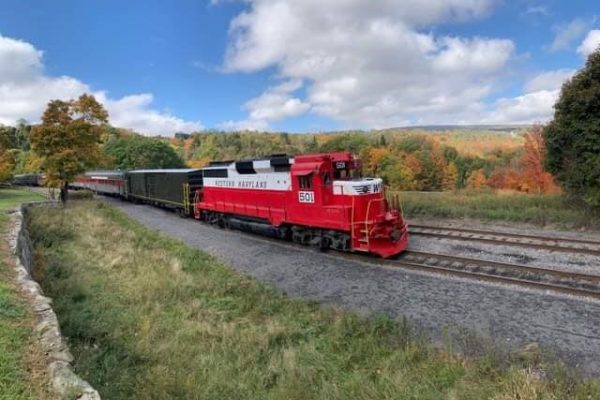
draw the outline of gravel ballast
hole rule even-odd
[[[448,331],[467,329],[510,348],[519,348],[533,342],[557,354],[562,361],[587,375],[600,375],[600,302],[508,286],[501,286],[378,266],[366,259],[348,259],[337,256],[335,252],[325,253],[236,231],[221,230],[190,219],[181,219],[173,213],[149,206],[137,205],[105,197],[103,200],[119,208],[132,218],[152,229],[181,240],[190,246],[209,252],[239,271],[271,284],[293,297],[319,301],[323,304],[346,308],[368,314],[380,311],[394,318],[406,317],[440,343]],[[415,250],[516,263],[559,267],[569,265],[583,272],[600,264],[585,257],[552,253],[537,255],[538,251],[508,246],[494,246],[413,236],[411,240],[410,250]]]

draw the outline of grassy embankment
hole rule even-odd
[[[13,283],[14,273],[10,264],[12,260],[6,241],[3,239],[0,244],[0,400],[13,400],[41,398],[45,396],[43,387],[44,381],[43,371],[44,367],[41,363],[41,357],[32,341],[33,316],[28,310],[24,300]],[[4,237],[8,228],[8,219],[7,210],[14,207],[23,202],[41,200],[42,197],[34,193],[22,190],[10,189],[0,189],[0,234]]]
[[[459,192],[436,192],[432,193],[420,192],[398,192],[406,218],[429,217],[454,218],[472,218],[486,220],[530,223],[538,225],[554,225],[567,228],[589,227],[596,228],[600,227],[600,216],[592,214],[581,207],[571,203],[563,196],[558,194],[543,194],[539,195],[518,193],[509,191],[481,192],[457,191]]]
[[[95,386],[106,399],[156,399],[179,398],[212,399],[502,399],[590,399],[600,395],[600,382],[577,382],[557,376],[551,380],[539,380],[530,370],[532,357],[511,358],[501,369],[492,352],[477,359],[464,359],[449,352],[434,350],[413,334],[407,324],[394,322],[382,317],[367,320],[348,312],[320,308],[317,304],[291,300],[267,286],[239,275],[205,254],[149,230],[108,206],[91,201],[83,201],[66,209],[34,210],[30,224],[38,257],[38,275],[46,292],[53,297],[63,332],[69,337],[78,372]]]

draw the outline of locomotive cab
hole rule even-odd
[[[404,250],[408,244],[407,230],[399,209],[392,207],[386,198],[382,179],[376,178],[362,177],[360,161],[348,152],[297,156],[292,167],[292,191],[298,198],[293,199],[291,208],[294,214],[300,216],[306,221],[318,221],[321,225],[343,230],[349,233],[350,248],[354,251],[371,252],[387,257],[397,254]]]

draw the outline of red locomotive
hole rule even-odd
[[[345,251],[373,253],[388,258],[405,250],[408,244],[407,228],[399,210],[392,207],[385,197],[381,178],[362,178],[360,162],[349,152],[332,153],[296,156],[292,158],[285,155],[274,155],[267,159],[245,161],[213,162],[203,169],[203,188],[197,190],[194,201],[194,213],[196,218],[222,226],[263,233],[272,236],[291,239],[296,242]]]
[[[261,160],[213,162],[203,169],[186,169],[88,172],[73,183],[71,187],[91,190],[103,194],[115,195],[134,202],[141,202],[175,210],[182,216],[191,216],[219,226],[255,232],[270,236],[292,240],[299,243],[346,251],[373,253],[387,258],[405,250],[408,244],[407,228],[399,209],[397,198],[393,202],[386,199],[381,178],[361,178],[361,163],[349,152],[297,156],[275,155]]]

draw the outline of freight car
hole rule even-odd
[[[196,190],[201,190],[202,186],[202,169],[163,169],[161,170],[135,170],[127,172],[126,177],[126,192],[124,197],[135,202],[142,202],[154,205],[174,209],[180,216],[189,216],[193,215],[193,203]]]
[[[398,207],[393,207],[385,196],[382,180],[378,178],[362,178],[360,161],[348,152],[292,156],[278,155],[265,159],[245,161],[213,163],[203,169],[203,188],[196,191],[195,217],[217,225],[261,233],[272,236],[289,239],[304,244],[316,245],[323,249],[332,248],[343,251],[365,252],[387,257],[403,252],[408,244],[407,228]]]

